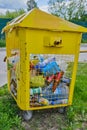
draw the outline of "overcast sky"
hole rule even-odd
[[[22,8],[26,10],[27,9],[27,5],[26,4],[27,0],[0,0],[0,11],[1,13],[5,13],[6,10],[11,10],[9,11],[18,9]],[[49,0],[35,0],[37,3],[40,9],[45,10],[43,11],[47,11],[47,4]]]

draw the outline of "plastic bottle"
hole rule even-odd
[[[68,78],[62,78],[61,80],[62,82],[67,84],[69,87],[70,83],[70,79]]]
[[[50,101],[49,104],[53,105],[60,104],[64,104],[68,103],[68,99],[58,99],[60,100]]]
[[[54,83],[52,89],[53,93],[55,91],[58,84],[59,84],[60,80],[62,77],[64,73],[62,70],[61,72],[60,72],[56,75]]]
[[[56,89],[55,92],[52,92],[52,88],[53,84],[52,82],[46,89],[42,91],[43,97],[49,100],[49,101],[53,101],[61,99],[67,99],[69,94],[69,90],[68,86],[65,85],[67,84],[61,83],[59,84]]]
[[[67,84],[61,83],[60,83],[58,87],[56,89],[54,93],[55,94],[60,96],[61,97],[63,98],[61,99],[65,98],[63,99],[68,98],[69,90],[68,86],[65,85]]]
[[[31,88],[30,91],[30,95],[39,94],[43,93],[42,92],[42,91],[41,87],[37,87],[39,88]]]
[[[51,105],[62,104],[62,100],[58,100],[54,101],[50,101],[50,103]]]
[[[55,57],[50,57],[52,58],[49,58],[43,61],[44,62],[39,62],[35,67],[39,69],[43,68],[49,63],[53,61],[55,61]]]
[[[44,61],[44,58],[42,54],[40,54],[39,56],[38,54],[39,61],[42,62]]]

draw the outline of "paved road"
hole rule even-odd
[[[3,60],[6,55],[5,49],[1,50],[3,49],[0,49],[0,87],[7,83],[7,77],[6,68],[6,64],[7,63],[3,62]],[[85,61],[83,62],[87,62],[87,53],[81,53],[79,56],[79,61],[81,62]],[[87,50],[87,45],[85,45],[80,47],[82,48],[79,50]]]
[[[85,53],[80,53],[79,56],[79,61],[81,62],[85,61],[83,62],[87,62],[87,52]],[[80,49],[81,50],[87,50],[87,43],[86,45],[82,45]]]
[[[1,50],[0,48],[0,86],[2,86],[7,83],[7,77],[6,68],[6,64],[7,63],[3,62],[4,57],[6,56],[6,52],[5,49]]]

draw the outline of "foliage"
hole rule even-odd
[[[0,14],[0,18],[11,18],[12,19],[24,13],[25,13],[24,9],[18,9],[20,10],[16,10],[12,12],[11,12],[7,10],[6,13],[7,14]]]
[[[54,15],[64,17],[66,20],[66,12],[65,14],[66,10],[65,5],[66,2],[63,0],[49,0],[48,5],[50,6],[48,8],[49,12],[50,12]]]
[[[74,0],[67,1],[65,0],[49,0],[49,4],[48,2],[49,6],[49,11],[53,14],[57,16],[60,16],[64,18],[64,19],[73,20],[71,19],[75,20],[79,19],[77,20],[85,19],[85,17],[87,21],[86,15],[87,16],[86,8],[87,0],[76,0],[78,1]]]
[[[83,39],[82,38],[81,43],[87,43],[87,39]]]
[[[82,18],[86,13],[85,5],[87,2],[87,0],[81,0],[75,1],[77,0],[71,0],[71,2],[69,4],[67,9],[68,17],[69,20],[73,19],[76,20],[78,19],[79,20],[83,19]]]
[[[26,9],[29,11],[34,8],[39,8],[37,6],[37,2],[36,4],[35,0],[28,0],[27,3],[28,8]]]
[[[87,13],[83,15],[82,14],[80,21],[83,20],[81,21],[86,21],[87,23]]]
[[[5,47],[6,45],[6,43],[4,39],[0,39],[0,47]]]

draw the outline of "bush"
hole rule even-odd
[[[87,43],[87,39],[83,39],[82,38],[81,43]]]
[[[0,39],[0,47],[6,47],[6,43],[4,39]]]

